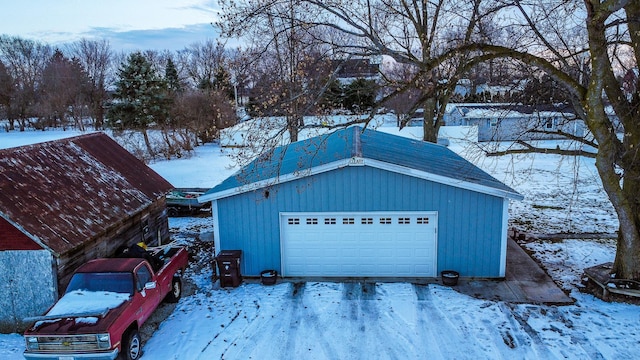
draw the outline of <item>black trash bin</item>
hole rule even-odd
[[[221,287],[238,287],[242,282],[241,267],[241,262],[242,250],[224,250],[219,252],[215,259],[219,270],[219,279]]]

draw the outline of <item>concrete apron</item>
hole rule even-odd
[[[454,286],[455,290],[473,297],[484,299],[517,303],[550,304],[566,305],[571,304],[575,301],[564,293],[551,278],[513,239],[508,238],[505,280],[492,280],[460,279],[458,285]]]
[[[475,298],[513,303],[547,304],[566,305],[573,304],[574,300],[564,293],[547,274],[513,239],[509,238],[507,248],[506,273],[504,279],[478,279],[461,277],[452,289],[464,294]],[[322,277],[290,277],[282,278],[278,277],[278,282],[289,282],[302,284],[308,282],[341,282],[346,284],[359,283],[364,287],[368,284],[388,282],[405,282],[417,285],[442,284],[441,278],[396,278],[392,277],[378,278],[369,277],[365,278],[333,277],[328,278]],[[245,282],[254,283],[259,282],[259,278],[244,277]]]

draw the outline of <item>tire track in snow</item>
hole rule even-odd
[[[582,331],[571,331],[571,341],[582,348],[587,356],[591,359],[597,359],[597,360],[606,358],[602,354],[590,341],[585,335]],[[546,315],[560,322],[569,329],[573,329],[574,327],[573,321],[568,318],[563,312],[556,308],[547,309]]]
[[[289,326],[286,336],[286,342],[284,345],[283,350],[285,355],[289,355],[289,358],[294,358],[290,355],[295,353],[296,341],[300,324],[302,320],[299,309],[305,294],[306,286],[306,282],[293,283],[291,294],[291,305],[287,308],[289,309],[288,313],[290,318],[288,322]]]
[[[283,295],[283,301],[280,309],[266,310],[247,326],[242,331],[242,335],[231,341],[220,357],[226,359],[262,359],[262,354],[269,353],[278,359],[307,359],[310,355],[314,358],[339,359],[344,357],[335,350],[334,339],[328,339],[322,327],[319,317],[312,307],[305,305],[305,300],[308,296],[305,282],[289,284],[287,294]]]
[[[206,351],[213,342],[215,340],[221,335],[222,331],[219,331],[221,332],[216,333],[213,337],[201,351],[201,354],[206,352]],[[228,328],[240,315],[241,311],[238,311],[234,317],[232,317],[229,323],[227,323],[225,327]]]
[[[548,349],[546,345],[536,330],[532,328],[530,324],[516,311],[515,305],[504,303],[500,303],[500,307],[502,311],[507,317],[507,318],[514,330],[516,343],[519,347],[529,347],[534,353],[537,358],[542,359],[552,359],[556,358]],[[517,334],[522,334],[522,331],[517,331],[520,327],[528,337]]]
[[[264,346],[268,347],[268,351],[273,353],[273,345],[281,343],[287,337],[288,329],[282,326],[291,322],[287,319],[291,316],[291,312],[284,311],[287,307],[289,303],[283,302],[280,313],[275,309],[267,309],[258,305],[255,316],[249,319],[245,327],[238,331],[239,335],[232,340],[224,343],[227,345],[224,351],[220,354],[220,359],[260,359],[260,347]],[[296,284],[290,284],[288,287],[288,292],[293,294],[296,290]]]
[[[370,353],[376,353],[379,359],[396,359],[398,356],[389,352],[387,349],[377,348],[384,343],[379,340],[386,338],[386,331],[381,330],[386,327],[380,320],[380,313],[375,303],[376,293],[376,283],[371,283],[351,282],[342,284],[342,300],[345,304],[345,322],[341,325],[345,327],[351,337],[349,344],[349,359],[367,359],[361,349],[366,349]]]
[[[301,326],[306,330],[311,330],[304,334],[314,333],[312,337],[315,341],[315,345],[321,350],[327,359],[337,359],[341,358],[335,348],[333,344],[334,339],[328,339],[326,333],[321,328],[322,325],[319,317],[312,307],[304,305],[309,295],[305,285],[293,299],[294,306],[291,307],[291,322],[293,326],[289,326],[293,334],[289,334],[285,348],[286,350],[284,358],[292,359],[297,358],[304,358],[306,354],[296,354],[296,350],[300,344],[295,340],[299,337],[297,333]],[[314,349],[308,348],[307,351],[311,351]],[[315,352],[313,357],[318,357]],[[308,338],[303,340],[309,341]],[[306,351],[302,348],[302,352]]]
[[[459,321],[453,321],[450,317],[437,307],[433,300],[431,293],[428,286],[414,285],[417,297],[416,305],[417,309],[417,319],[419,326],[419,332],[424,335],[428,342],[425,346],[425,357],[431,359],[478,359],[477,350],[461,339],[467,340],[470,336],[465,329],[455,325]]]
[[[358,297],[353,300],[359,309],[359,315],[357,322],[362,335],[360,339],[360,344],[365,348],[371,348],[373,345],[378,350],[373,352],[378,355],[378,359],[407,359],[406,352],[402,351],[403,346],[396,344],[389,347],[387,342],[379,340],[387,338],[390,334],[394,334],[399,339],[401,334],[407,331],[405,322],[405,328],[399,328],[396,326],[397,322],[386,318],[382,318],[381,313],[379,308],[380,302],[377,298],[377,283],[365,282],[359,283],[356,287],[357,291],[355,293]]]

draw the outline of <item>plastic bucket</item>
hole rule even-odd
[[[455,271],[451,270],[446,270],[441,272],[441,277],[443,284],[449,286],[453,286],[457,285],[459,277],[459,273]]]
[[[261,281],[263,285],[273,285],[276,283],[277,277],[277,271],[273,270],[265,270],[260,273],[260,275]]]

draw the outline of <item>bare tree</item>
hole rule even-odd
[[[619,278],[640,280],[640,203],[637,198],[640,188],[640,134],[637,130],[640,117],[640,101],[638,96],[626,96],[616,72],[624,68],[620,60],[623,55],[627,57],[631,54],[636,65],[640,54],[640,2],[630,0],[608,1],[590,0],[576,1],[549,0],[538,2],[513,1],[505,9],[510,15],[509,30],[513,39],[520,40],[506,44],[472,44],[469,48],[482,51],[487,57],[512,59],[527,65],[532,71],[541,70],[561,85],[579,117],[583,119],[590,132],[583,138],[559,131],[554,133],[583,144],[584,148],[576,151],[559,148],[545,149],[521,140],[522,149],[510,149],[506,152],[542,152],[595,157],[597,169],[605,190],[617,214],[619,221],[618,243],[613,273]],[[615,111],[614,117],[607,114],[608,105]],[[620,127],[624,130],[620,134],[615,131]]]
[[[10,129],[14,129],[13,119],[18,119],[20,130],[24,131],[27,125],[28,119],[35,115],[35,111],[36,93],[41,80],[42,72],[48,61],[51,56],[51,48],[47,45],[38,42],[17,37],[0,36],[0,58],[4,63],[11,77],[14,81],[13,97],[9,111]]]
[[[8,109],[10,108],[13,90],[13,80],[7,70],[7,69],[2,61],[0,61],[0,110],[4,110],[0,114],[0,116],[8,116]]]
[[[195,134],[198,139],[203,143],[212,141],[219,136],[218,132],[222,129],[234,125],[236,117],[232,104],[226,95],[215,89],[194,89],[185,92],[177,98],[176,105],[174,109],[176,124],[176,128],[184,128]]]
[[[94,128],[97,130],[103,128],[105,115],[105,103],[108,98],[107,87],[113,80],[114,72],[113,67],[113,53],[108,42],[104,40],[93,41],[93,40],[82,39],[70,45],[69,52],[73,58],[77,59],[90,79],[91,85],[88,95],[90,105],[91,115],[94,120]]]
[[[181,55],[178,62],[183,69],[184,67],[184,72],[193,87],[206,88],[211,87],[215,80],[216,72],[221,68],[227,68],[227,53],[224,44],[209,40],[203,43],[193,43],[180,52]]]
[[[327,1],[307,0],[291,2],[274,0],[267,3],[260,1],[249,1],[237,6],[229,1],[222,1],[226,14],[223,20],[223,28],[226,34],[242,34],[247,28],[256,26],[256,19],[264,19],[280,26],[272,27],[273,31],[261,31],[270,44],[277,45],[277,40],[288,33],[290,37],[303,31],[313,35],[314,43],[323,45],[336,58],[383,56],[391,57],[396,62],[411,68],[411,76],[406,79],[387,79],[388,89],[393,89],[378,104],[388,103],[393,97],[400,96],[412,90],[419,93],[400,126],[405,125],[412,113],[419,108],[424,108],[424,140],[435,142],[446,104],[469,58],[470,53],[458,53],[458,57],[436,59],[452,47],[467,43],[479,36],[482,29],[479,25],[483,19],[490,19],[491,9],[482,9],[480,0],[465,2],[442,0],[435,1],[421,0],[379,0]],[[307,29],[315,29],[314,33]]]
[[[331,46],[324,45],[320,40],[322,36],[326,37],[328,29],[322,30],[320,26],[312,25],[312,20],[320,11],[298,1],[287,0],[270,2],[250,1],[242,3],[226,1],[224,19],[218,24],[226,36],[244,36],[250,45],[247,57],[251,66],[249,111],[256,116],[264,117],[276,115],[281,119],[272,119],[271,133],[276,137],[284,137],[287,133],[289,141],[297,141],[300,130],[308,126],[317,126],[317,124],[304,124],[304,116],[318,113],[323,106],[322,95],[331,85]]]
[[[44,70],[42,76],[42,82],[38,92],[39,94],[37,107],[40,119],[42,119],[40,126],[44,126],[55,127],[59,125],[65,128],[69,117],[73,118],[76,126],[79,130],[84,130],[83,118],[86,115],[84,110],[87,106],[87,97],[90,88],[88,77],[77,60],[66,58],[60,50],[56,50]]]

